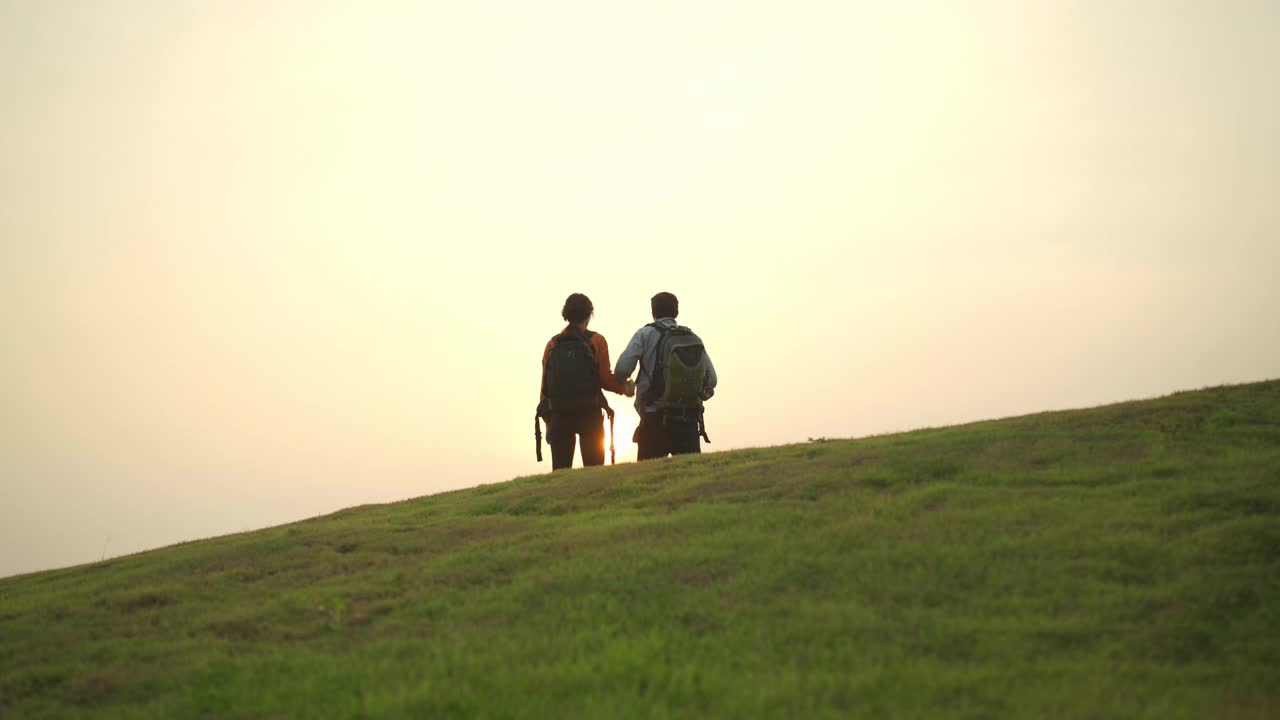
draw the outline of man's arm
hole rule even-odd
[[[629,379],[636,368],[642,356],[644,340],[645,328],[641,327],[633,336],[624,350],[619,356],[614,371],[615,378],[620,382]]]
[[[706,352],[704,346],[704,358],[706,362],[707,372],[704,384],[703,399],[708,399],[714,395],[714,391],[718,381],[718,377],[710,357]]]

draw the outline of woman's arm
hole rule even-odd
[[[602,334],[597,333],[590,339],[596,357],[601,385],[602,389],[621,395],[625,395],[625,384],[614,375],[610,362],[607,342]]]

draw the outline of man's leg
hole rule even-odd
[[[577,429],[579,436],[579,447],[583,460],[584,466],[598,466],[604,464],[605,456],[605,434],[602,417],[598,411],[594,413],[583,414],[577,424]]]
[[[670,420],[667,426],[667,434],[669,439],[672,455],[685,454],[701,454],[700,439],[696,422],[692,422],[676,420]]]
[[[569,417],[558,415],[547,419],[547,441],[551,449],[553,471],[572,467],[574,455],[575,433],[576,428]]]
[[[657,414],[644,414],[642,418],[634,436],[638,446],[638,460],[642,461],[652,459],[665,458],[670,452],[670,445],[666,431],[662,424],[662,420]]]

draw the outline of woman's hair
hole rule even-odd
[[[573,293],[566,300],[562,312],[563,319],[572,324],[579,323],[592,317],[594,310],[592,302],[586,295],[579,293]]]
[[[674,294],[667,292],[661,292],[651,298],[651,307],[652,315],[655,320],[660,318],[667,317],[674,318],[678,317],[678,299]]]

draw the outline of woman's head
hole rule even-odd
[[[579,293],[573,293],[566,300],[562,312],[562,316],[568,323],[576,325],[588,320],[592,317],[594,310],[591,300],[583,294]]]

